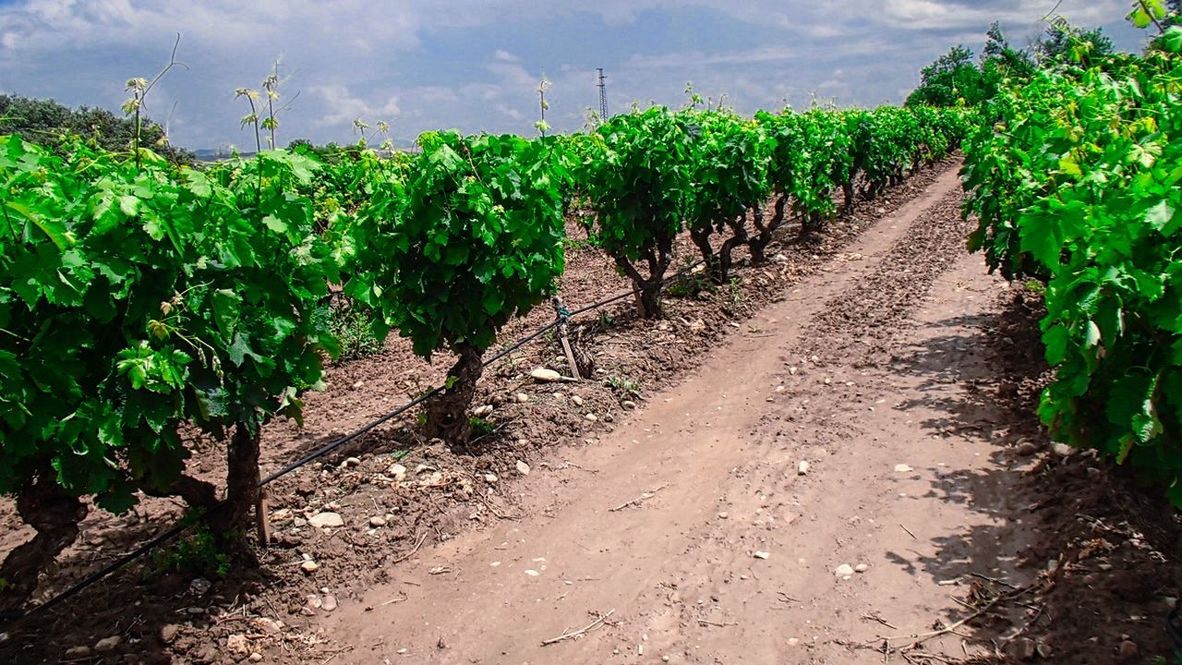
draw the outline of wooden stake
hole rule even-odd
[[[266,488],[260,488],[258,494],[255,510],[257,537],[259,542],[263,547],[267,547],[271,540],[271,527],[269,523],[269,502]]]
[[[558,335],[570,368],[571,375],[576,382],[582,379],[569,342],[567,318],[562,315],[558,327]],[[564,309],[563,302],[560,297],[555,296],[552,301],[556,311],[561,314]]]

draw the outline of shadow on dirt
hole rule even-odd
[[[1003,293],[992,314],[946,320],[944,326],[970,329],[968,333],[935,337],[892,361],[895,370],[923,378],[922,390],[953,382],[961,385],[960,398],[924,397],[901,404],[898,409],[924,408],[941,414],[922,423],[934,435],[968,437],[994,444],[991,470],[983,473],[937,469],[927,496],[966,506],[988,518],[988,523],[933,540],[937,556],[895,555],[897,564],[967,589],[967,609],[943,618],[946,625],[976,613],[970,642],[995,655],[964,662],[985,663],[1016,662],[1023,645],[1036,649],[1038,662],[1083,664],[1167,662],[1174,647],[1163,623],[1182,586],[1182,572],[1175,563],[1182,558],[1182,522],[1159,488],[1140,488],[1127,471],[1084,451],[1064,456],[1048,451],[1049,439],[1034,414],[1040,389],[1050,379],[1042,356],[1037,321],[1042,312],[1038,297],[1017,287]]]

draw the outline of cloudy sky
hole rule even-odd
[[[236,87],[257,86],[279,60],[285,102],[300,93],[281,117],[279,143],[303,136],[318,141],[354,141],[352,119],[386,120],[400,144],[429,128],[532,134],[537,114],[536,84],[543,75],[550,81],[548,121],[558,130],[578,130],[589,107],[598,106],[595,67],[606,68],[610,110],[625,110],[633,101],[681,105],[687,80],[704,96],[723,96],[741,111],[807,105],[814,97],[848,106],[900,102],[918,81],[918,70],[956,42],[978,49],[989,22],[999,19],[1015,43],[1024,44],[1040,31],[1040,19],[1055,7],[1056,0],[615,0],[580,1],[556,0],[330,0],[0,0],[0,91],[56,99],[63,103],[119,107],[127,78],[153,75],[166,61],[176,33],[182,34],[178,57],[188,68],[172,71],[147,101],[150,115],[168,123],[173,142],[191,148],[249,144],[253,141],[238,125],[246,104],[233,98]],[[1062,0],[1057,11],[1079,25],[1104,25],[1121,48],[1137,49],[1143,36],[1122,23],[1127,0]]]

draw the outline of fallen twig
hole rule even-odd
[[[968,573],[973,577],[986,581],[1001,585],[1013,590],[1019,589],[1018,587],[1003,580],[976,573]]]
[[[1004,600],[1010,600],[1030,591],[1034,587],[1022,587],[1008,593],[999,595],[971,614],[951,624],[934,631],[920,634],[900,635],[882,638],[886,647],[892,640],[911,639],[911,644],[905,649],[911,649],[933,638],[948,634],[955,634],[956,629],[981,616]]]
[[[564,631],[563,634],[555,638],[548,639],[541,642],[541,646],[548,646],[565,640],[578,638],[602,624],[614,613],[615,609],[613,608],[606,613],[600,616],[590,624],[574,632],[568,632]]]
[[[617,512],[632,506],[639,506],[642,502],[651,498],[660,491],[666,488],[669,484],[664,484],[653,490],[644,492],[638,497],[613,508],[609,509],[609,512]]]
[[[917,536],[909,529],[904,525],[900,523],[899,526],[909,535],[915,540],[918,540]]]
[[[698,625],[707,626],[722,627],[735,626],[739,624],[737,622],[723,623],[716,622],[703,619],[697,619]]]
[[[522,515],[509,515],[498,508],[482,493],[477,491],[473,493],[475,497],[483,503],[488,510],[498,519],[515,521],[522,519]]]
[[[353,650],[353,646],[349,646],[332,653],[329,657],[322,661],[321,661],[320,665],[325,665],[334,659],[340,654],[349,652]]]
[[[562,470],[568,468],[575,468],[589,473],[596,474],[600,472],[598,469],[590,469],[571,462],[567,460],[563,460],[562,466],[557,468],[557,470]],[[553,466],[544,462],[541,465],[550,468],[554,468]]]
[[[862,615],[863,619],[871,620],[894,630],[898,630],[898,627],[891,624],[879,616],[867,613]]]
[[[410,551],[396,558],[391,564],[398,564],[408,559],[414,555],[425,541],[428,535],[425,532],[419,539]]]

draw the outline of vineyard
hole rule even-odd
[[[510,422],[490,422],[489,382],[522,404],[538,398],[520,386],[605,384],[616,408],[634,410],[648,387],[601,368],[567,329],[576,316],[599,316],[596,331],[632,340],[711,325],[685,316],[682,301],[726,301],[716,325],[765,339],[806,300],[797,329],[728,361],[779,383],[767,401],[797,399],[799,413],[774,418],[783,432],[823,421],[831,433],[851,426],[840,404],[875,410],[893,390],[887,376],[866,380],[870,368],[899,366],[907,317],[963,258],[965,243],[1035,305],[1045,375],[1034,374],[1038,418],[1053,441],[1095,451],[1075,456],[1133,469],[1133,481],[1161,504],[1182,505],[1182,30],[1161,0],[1135,3],[1130,20],[1156,32],[1143,54],[1094,54],[1088,41],[1069,41],[1063,61],[986,70],[996,91],[979,103],[760,111],[748,117],[693,96],[683,109],[653,106],[599,119],[584,132],[536,137],[433,131],[419,135],[414,153],[372,149],[365,141],[331,153],[308,146],[266,150],[205,165],[178,164],[142,144],[137,130],[126,152],[68,133],[49,146],[17,134],[0,134],[0,486],[29,535],[0,563],[0,627],[30,625],[107,576],[158,550],[157,562],[199,561],[205,578],[268,569],[267,546],[285,540],[270,533],[267,487],[313,469],[322,481],[371,461],[352,445],[377,427],[395,421],[416,440],[467,460],[497,449]],[[350,363],[403,341],[418,359],[448,368],[436,385],[415,385],[412,398],[383,404],[381,417],[293,449],[272,473],[263,474],[266,434],[317,417],[313,396],[338,389]],[[161,499],[183,506],[183,516],[81,574],[57,568],[96,515],[135,515],[136,505]],[[610,272],[628,286],[574,311],[558,298],[563,280],[607,281]],[[759,500],[797,491],[776,484],[813,473],[807,461],[739,467],[771,488]],[[879,653],[925,663],[922,642],[960,634],[940,623],[933,634],[886,638]],[[972,619],[1027,592],[1051,599],[1051,586],[1001,584],[999,592],[974,598]],[[552,349],[546,367],[497,367],[530,343]],[[800,282],[833,256],[849,282]],[[664,472],[695,466],[675,451],[634,467]],[[863,233],[885,271],[854,265],[867,257],[845,248]],[[738,304],[751,290],[781,318],[739,323],[760,310]],[[375,477],[396,487],[409,472],[400,452]],[[540,642],[546,648],[607,625],[614,607],[583,630]],[[673,480],[611,508],[612,514],[641,507]],[[264,130],[275,131],[247,94],[259,148]],[[222,645],[234,661],[263,659],[240,642]],[[321,566],[308,554],[283,564],[310,576]],[[704,629],[737,625],[687,613],[682,622]],[[466,479],[456,491],[503,517]],[[888,235],[857,215],[910,223]],[[395,564],[416,556],[427,535],[408,539]],[[714,403],[706,401],[680,414],[695,424]],[[389,522],[393,508],[368,520],[370,536]],[[428,458],[412,474],[443,478]],[[600,511],[586,520],[609,532],[613,524]],[[367,600],[366,614],[400,600]],[[725,374],[738,393],[756,385]],[[1018,644],[1038,616],[1006,639]],[[948,166],[964,156],[956,188]],[[602,416],[583,408],[577,420],[597,423]],[[861,381],[885,395],[867,402]],[[547,562],[539,556],[527,574],[539,577]],[[821,391],[844,391],[832,400],[811,400]],[[724,522],[736,510],[705,509]],[[531,466],[517,459],[516,475],[529,476]],[[785,248],[800,252],[800,274]],[[575,542],[584,529],[552,539]],[[221,662],[201,651],[193,662]],[[707,569],[727,554],[711,552]],[[1039,659],[1045,643],[1029,641]]]
[[[137,493],[182,496],[193,508],[208,511],[220,533],[241,526],[258,493],[258,433],[273,417],[301,418],[301,395],[319,384],[324,362],[340,352],[324,314],[330,284],[343,284],[343,294],[375,312],[373,334],[380,340],[389,329],[411,339],[417,355],[450,353],[457,359],[440,394],[426,404],[426,435],[462,445],[471,437],[470,405],[485,354],[502,326],[550,296],[563,269],[564,213],[576,200],[588,200],[594,212],[587,232],[637,287],[642,315],[657,317],[674,240],[688,225],[715,279],[726,280],[735,247],[748,246],[757,259],[791,208],[818,226],[836,209],[829,193],[838,188],[851,192],[860,172],[875,191],[918,163],[940,159],[957,144],[968,125],[960,111],[783,112],[752,122],[724,112],[656,108],[611,118],[592,134],[539,139],[430,133],[419,138],[423,151],[411,161],[380,159],[370,150],[328,166],[302,154],[271,150],[204,169],[176,168],[141,148],[142,162],[75,143],[60,157],[12,136],[3,137],[6,222],[4,306],[0,322],[11,342],[3,352],[5,400],[2,491],[20,493],[22,517],[40,528],[30,555],[51,556],[71,542],[87,494],[103,509],[119,512],[129,509]],[[183,426],[229,438],[226,501],[218,503],[214,487],[184,475]],[[4,568],[10,589],[33,589],[20,579],[30,564],[17,558]],[[761,203],[775,191],[775,216],[764,220]]]

